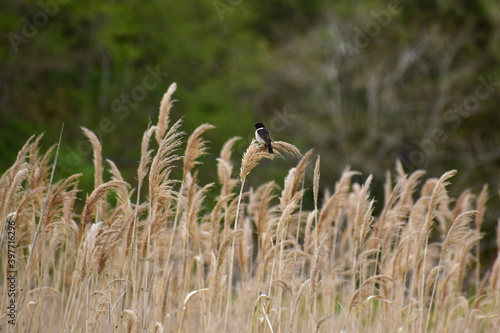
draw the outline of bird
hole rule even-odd
[[[265,145],[268,147],[269,153],[273,154],[272,144],[273,140],[269,132],[262,123],[258,122],[260,123],[255,123],[254,126],[256,127],[255,136],[256,140],[260,143]]]

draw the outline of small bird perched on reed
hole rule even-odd
[[[271,153],[272,155],[273,151],[272,146],[273,140],[269,132],[262,123],[261,124],[260,122],[253,125],[256,127],[255,137],[258,142],[267,146],[270,154]]]

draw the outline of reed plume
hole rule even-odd
[[[245,152],[242,159],[240,171],[240,181],[243,183],[246,177],[254,167],[256,167],[261,160],[265,158],[274,159],[275,155],[268,153],[267,148],[258,144],[254,139],[251,143]]]
[[[217,160],[202,167],[198,165],[209,146],[203,134],[213,126],[203,123],[188,139],[183,157],[178,154],[184,139],[180,120],[171,126],[169,118],[175,84],[164,95],[157,125],[148,127],[143,133],[136,179],[129,180],[119,162],[106,159],[96,133],[82,128],[94,151],[92,174],[83,176],[93,178],[94,185],[79,206],[80,174],[58,174],[57,160],[61,142],[43,151],[41,135],[31,137],[0,178],[0,247],[2,271],[9,272],[11,263],[19,274],[16,327],[10,327],[8,312],[0,319],[0,326],[19,331],[69,331],[234,332],[315,332],[443,332],[457,330],[472,332],[498,332],[500,311],[500,252],[490,268],[479,244],[488,247],[492,218],[485,211],[498,200],[485,185],[478,194],[470,188],[452,196],[447,187],[454,170],[436,178],[425,178],[424,170],[406,171],[398,160],[393,171],[368,176],[360,183],[357,171],[346,168],[331,191],[325,184],[333,181],[320,173],[322,159],[318,155],[310,178],[308,172],[312,149],[303,155],[292,145],[278,141],[273,155],[253,140],[243,155],[238,175],[233,174],[235,163],[232,152],[239,137],[229,138],[221,149]],[[246,188],[247,179],[263,158],[298,157],[281,181],[274,179],[267,182],[252,179],[252,187]],[[6,291],[0,294],[0,304],[5,310],[12,301]],[[156,151],[149,147],[153,136],[160,142]],[[379,180],[385,181],[382,191],[378,191]],[[221,190],[214,190],[213,180]],[[4,287],[9,288],[9,274]]]
[[[202,155],[206,154],[207,146],[206,147],[207,142],[200,137],[207,130],[215,128],[213,125],[207,124],[203,124],[196,128],[195,130],[189,138],[187,142],[186,151],[184,157],[184,162],[183,177],[185,178],[188,173],[192,170],[194,166],[201,163],[197,159]]]
[[[102,146],[94,132],[82,126],[82,131],[89,140],[93,148],[93,159],[95,172],[94,175],[94,187],[96,188],[100,186],[103,182],[102,159]]]
[[[155,128],[156,139],[159,146],[161,142],[169,125],[169,119],[170,111],[175,101],[171,99],[173,94],[177,88],[176,83],[172,83],[167,90],[167,91],[163,96],[160,106],[159,111],[158,123]]]
[[[85,204],[82,212],[81,219],[79,235],[80,241],[82,237],[87,225],[90,223],[91,219],[95,216],[96,210],[97,205],[103,200],[108,193],[110,191],[119,189],[121,187],[125,187],[128,185],[126,183],[118,180],[112,180],[102,184],[93,191],[90,196],[87,196]]]
[[[242,139],[239,137],[234,137],[226,141],[221,151],[220,156],[217,160],[218,161],[217,168],[218,177],[220,182],[222,186],[220,193],[221,196],[224,197],[230,194],[239,181],[231,178],[233,167],[231,160],[232,147],[236,141]]]

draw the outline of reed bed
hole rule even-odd
[[[112,160],[103,161],[101,144],[92,130],[82,129],[94,149],[94,190],[86,196],[82,210],[76,207],[80,174],[56,181],[52,180],[57,144],[41,154],[39,136],[29,139],[10,168],[0,178],[0,216],[2,281],[0,331],[5,332],[394,332],[498,332],[500,328],[500,255],[486,274],[481,275],[479,269],[479,246],[483,236],[481,229],[489,193],[486,185],[477,196],[467,190],[457,198],[449,198],[447,187],[456,171],[449,171],[437,179],[425,179],[422,169],[407,175],[398,161],[395,170],[386,174],[385,196],[376,200],[384,206],[378,215],[373,214],[375,200],[370,193],[372,176],[364,177],[364,183],[354,183],[355,170],[345,169],[333,190],[321,188],[320,157],[311,150],[302,155],[296,147],[286,142],[275,142],[275,155],[252,141],[241,158],[241,169],[236,171],[232,147],[241,138],[229,138],[220,153],[214,183],[200,184],[197,165],[209,145],[202,135],[207,131],[217,131],[211,124],[203,124],[188,136],[182,131],[182,119],[170,126],[171,99],[177,87],[173,83],[161,102],[158,123],[144,132],[136,180],[125,180]],[[249,188],[246,183],[261,160],[281,157],[293,160],[296,165],[284,179]],[[6,309],[9,304],[7,226],[9,222],[15,222],[16,324],[10,324]],[[315,208],[310,212],[303,207],[303,198],[311,196]],[[207,200],[207,192],[220,188],[216,201]],[[173,168],[181,168],[182,179],[172,179]],[[111,192],[117,197],[116,204],[110,205],[106,199]],[[148,146],[154,137],[159,149],[153,150]],[[500,249],[500,233],[496,243]]]

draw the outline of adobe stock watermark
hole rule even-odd
[[[450,108],[445,111],[442,119],[444,124],[440,127],[436,127],[431,133],[430,137],[417,142],[417,149],[412,150],[407,158],[399,157],[403,164],[408,167],[413,168],[422,166],[426,160],[436,151],[437,145],[446,142],[449,138],[446,132],[456,130],[462,125],[463,121],[475,113],[479,112],[481,102],[485,101],[492,96],[496,88],[500,86],[500,81],[494,81],[492,73],[486,78],[482,75],[477,77],[477,84],[473,93],[465,97],[460,103],[456,103]]]
[[[30,40],[36,37],[41,29],[45,27],[48,23],[50,18],[55,17],[60,11],[60,6],[69,3],[69,0],[41,0],[37,2],[39,9],[29,18],[24,16],[20,19],[22,24],[19,32],[9,32],[7,37],[15,54],[19,53],[19,47],[23,44],[28,44]]]
[[[218,15],[220,20],[223,21],[224,19],[224,13],[229,12],[227,11],[231,12],[244,1],[242,0],[214,0],[212,3],[213,6]]]
[[[162,72],[158,65],[155,67],[147,66],[145,69],[146,73],[143,77],[140,83],[135,86],[128,91],[123,93],[111,103],[111,111],[119,120],[123,121],[129,116],[130,112],[138,107],[140,102],[145,100],[149,92],[157,88],[165,79],[168,75],[168,72]],[[83,159],[93,154],[93,149],[91,143],[86,139],[82,139],[77,143],[76,148],[67,147],[66,158],[61,164],[61,171],[67,174],[72,174],[74,169],[82,164]],[[102,144],[104,135],[112,133],[117,128],[112,118],[104,117],[99,121],[98,128],[92,130]]]
[[[380,35],[383,29],[390,25],[395,15],[399,14],[402,10],[402,5],[400,0],[392,0],[387,3],[386,8],[376,11],[374,10],[370,11],[371,20],[366,23],[363,28],[356,26],[353,29],[355,33],[352,42],[341,42],[340,47],[343,52],[348,55],[351,54],[357,54],[370,45],[374,39]]]
[[[14,212],[8,216],[6,226],[7,248],[7,269],[5,273],[6,275],[6,292],[8,300],[6,308],[6,315],[8,318],[8,323],[14,326],[16,325],[17,307],[16,301],[17,287],[16,279],[17,281],[16,250],[16,232],[15,228],[16,220],[16,216]]]

